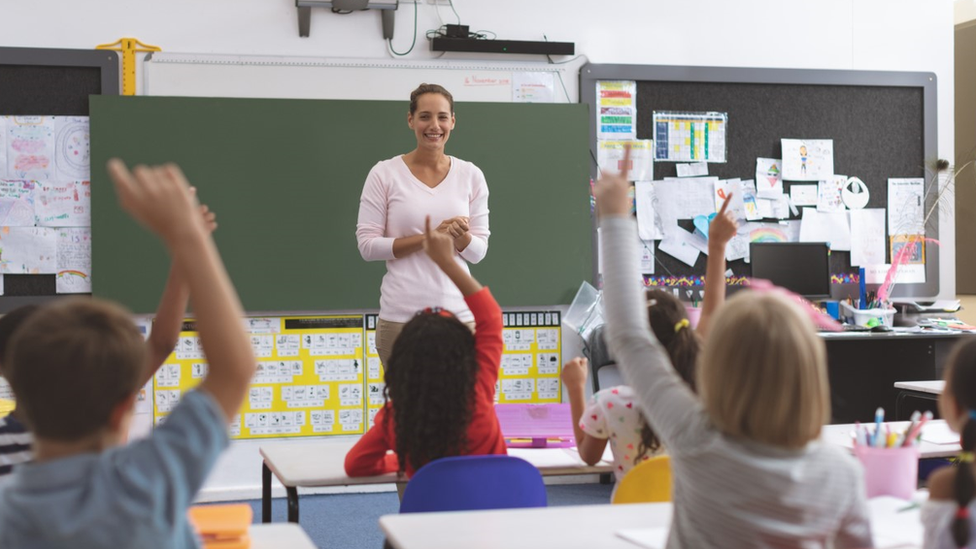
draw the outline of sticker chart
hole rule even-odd
[[[241,411],[235,418],[230,429],[232,438],[243,439],[321,435],[360,434],[364,432],[364,376],[363,315],[267,318],[249,318],[245,320],[257,362],[257,370]],[[184,393],[200,383],[208,368],[194,321],[186,321],[176,349],[154,376],[153,404],[154,422],[159,424],[173,409]]]
[[[385,371],[378,354],[375,343],[378,314],[366,314],[365,319],[366,349],[367,417],[367,427],[372,426],[375,416],[384,404]]]
[[[498,403],[539,403],[560,402],[562,396],[559,376],[561,365],[561,320],[559,311],[534,311],[530,312],[503,312],[503,336],[504,346],[496,398]]]
[[[711,162],[722,163],[726,162],[726,133],[728,118],[727,113],[711,112],[655,112],[653,114],[653,133],[655,145],[655,160],[679,162]]]

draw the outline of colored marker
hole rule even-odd
[[[877,407],[875,415],[875,431],[871,442],[871,446],[875,447],[879,447],[883,443],[883,439],[881,435],[881,426],[883,422],[884,418],[884,409],[881,407]]]

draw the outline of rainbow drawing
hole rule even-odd
[[[790,235],[784,230],[774,226],[766,226],[754,230],[749,233],[750,242],[790,242]]]
[[[58,272],[57,277],[60,278],[66,278],[70,276],[75,276],[79,277],[83,280],[89,279],[89,275],[81,271],[73,270],[64,270]]]

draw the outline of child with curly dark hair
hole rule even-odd
[[[345,471],[350,476],[367,476],[395,472],[411,476],[426,463],[443,457],[461,455],[506,454],[506,448],[494,409],[494,397],[503,347],[501,310],[487,287],[482,287],[460,264],[453,240],[449,235],[431,230],[429,216],[426,223],[424,249],[428,255],[459,289],[475,318],[475,334],[451,313],[437,308],[424,309],[408,322],[394,344],[386,370],[385,406],[376,414],[373,426],[348,453],[345,460]]]

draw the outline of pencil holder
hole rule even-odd
[[[863,465],[867,497],[871,498],[877,496],[888,495],[902,499],[910,500],[916,490],[917,482],[919,455],[919,450],[917,446],[913,446],[889,448],[880,448],[864,446],[857,446],[853,449],[855,455]]]
[[[695,307],[686,304],[685,306],[687,315],[692,328],[697,328],[701,315],[702,309],[699,307]]]

